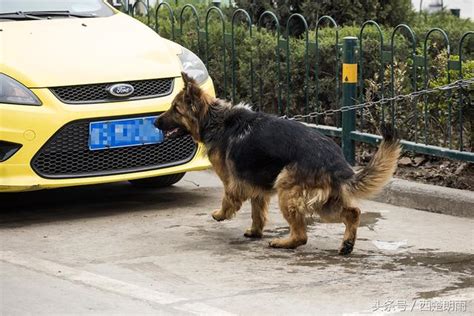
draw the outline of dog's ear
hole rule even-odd
[[[193,112],[197,112],[199,110],[195,107],[199,106],[200,100],[201,102],[202,93],[203,93],[196,81],[184,72],[181,73],[184,83],[184,95],[186,102],[192,108]]]
[[[192,100],[196,97],[200,97],[201,91],[201,90],[196,81],[192,78],[186,73],[185,72],[181,72],[182,78],[184,83],[184,87],[183,89],[185,93],[185,95],[188,100]]]
[[[184,94],[184,100],[191,110],[194,113],[201,117],[206,113],[208,108],[212,101],[212,98],[203,91],[196,81],[183,71],[181,74],[184,82],[184,86],[183,90]]]
[[[185,72],[181,72],[181,75],[184,83],[184,87],[185,89],[190,85],[196,84],[196,81]]]

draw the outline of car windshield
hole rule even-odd
[[[91,16],[100,17],[109,16],[114,14],[113,10],[109,7],[101,0],[0,0],[0,14],[5,14],[22,12],[34,15],[38,14],[40,15],[44,12],[50,12],[53,17],[66,17],[76,15]]]

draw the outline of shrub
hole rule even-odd
[[[411,7],[411,0],[399,0],[395,1],[385,0],[347,0],[333,1],[293,0],[279,0],[273,1],[255,0],[236,0],[237,6],[253,13],[254,20],[257,21],[261,14],[266,10],[272,10],[276,12],[281,25],[286,25],[289,16],[294,13],[299,13],[304,15],[310,27],[314,28],[319,17],[326,15],[337,17],[337,22],[341,25],[346,25],[361,24],[367,20],[373,19],[384,25],[393,26],[402,23],[410,23],[414,16],[414,13]]]

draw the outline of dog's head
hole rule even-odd
[[[181,73],[184,83],[184,89],[178,93],[172,102],[170,109],[159,116],[154,123],[156,127],[163,131],[166,138],[175,138],[189,132],[195,141],[200,141],[199,128],[200,122],[205,116],[212,101],[212,98],[203,91],[196,82],[196,81],[183,72]]]

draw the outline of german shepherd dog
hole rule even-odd
[[[274,191],[278,196],[280,209],[290,228],[289,238],[274,239],[269,243],[272,248],[295,248],[307,243],[306,222],[306,215],[317,213],[324,222],[342,222],[346,225],[343,241],[339,251],[340,255],[349,255],[353,249],[360,220],[361,210],[354,204],[355,199],[368,197],[378,192],[390,179],[396,168],[400,152],[400,145],[393,129],[389,126],[382,126],[383,141],[368,165],[356,173],[345,160],[338,145],[329,138],[301,123],[254,111],[244,104],[232,105],[226,101],[208,96],[186,73],[182,73],[184,88],[175,96],[170,109],[157,118],[155,126],[165,132],[165,137],[173,138],[189,132],[194,140],[205,145],[209,159],[215,171],[223,183],[225,191],[221,208],[211,214],[216,221],[231,219],[240,208],[243,202],[250,199],[252,224],[246,231],[244,235],[251,238],[261,238],[267,218],[269,200]]]

